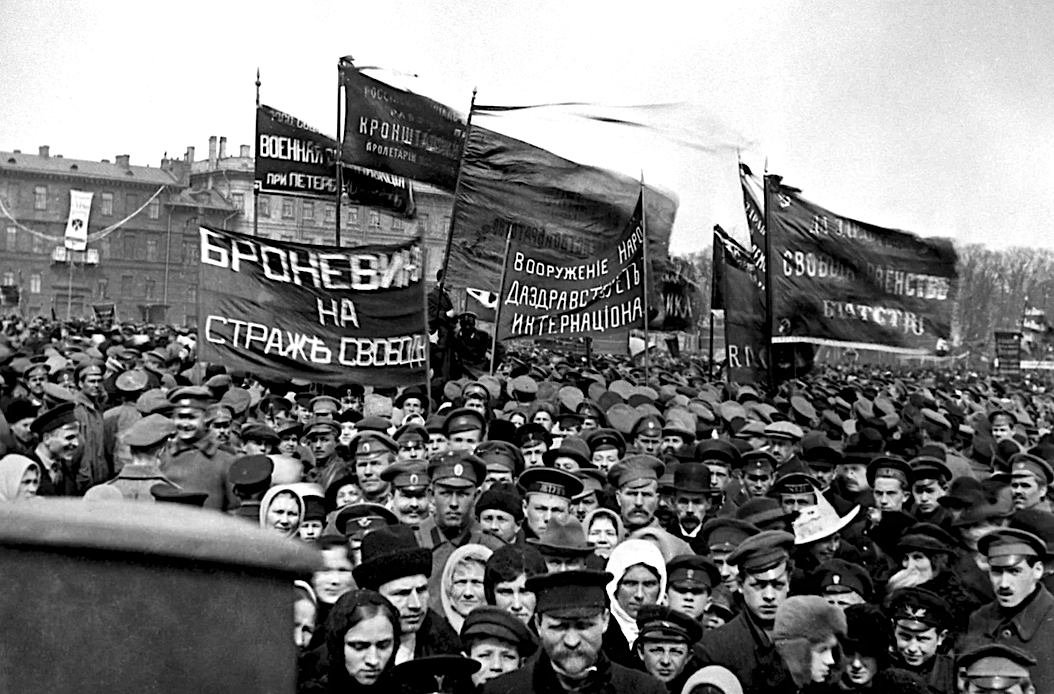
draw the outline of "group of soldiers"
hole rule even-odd
[[[404,692],[723,692],[1054,692],[1053,518],[1048,493],[1054,477],[1053,400],[1043,386],[1025,381],[1012,386],[979,374],[822,369],[771,392],[715,380],[692,359],[657,358],[648,373],[630,358],[581,359],[541,350],[509,353],[497,373],[398,388],[325,385],[252,374],[196,361],[191,338],[167,327],[126,325],[104,330],[89,325],[59,330],[40,321],[10,332],[0,352],[4,389],[0,399],[0,501],[30,501],[49,496],[82,496],[87,501],[178,502],[233,515],[318,548],[318,570],[295,584],[292,613],[302,692],[394,686]]]

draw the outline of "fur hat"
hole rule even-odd
[[[414,531],[407,525],[389,525],[370,531],[363,536],[361,546],[361,563],[353,571],[353,576],[359,587],[371,590],[377,590],[384,584],[397,579],[418,575],[428,577],[432,571],[432,554],[430,549],[419,547]]]
[[[794,596],[786,599],[777,609],[773,631],[771,637],[773,642],[802,638],[807,639],[813,643],[820,643],[832,635],[844,637],[847,629],[846,619],[841,607],[830,605],[824,598],[817,596]]]

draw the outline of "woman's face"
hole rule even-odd
[[[812,644],[810,651],[810,672],[812,681],[816,683],[822,683],[826,680],[835,664],[835,649],[837,646],[837,640],[835,636],[830,636],[824,641],[818,644]]]
[[[377,682],[392,656],[394,648],[394,631],[392,623],[385,614],[378,614],[360,622],[347,631],[344,638],[345,671],[361,685],[370,686]]]
[[[617,532],[613,521],[609,518],[602,516],[595,516],[590,526],[587,540],[596,544],[595,553],[602,558],[607,559],[618,542]]]
[[[336,504],[337,508],[341,508],[346,505],[351,504],[356,504],[362,502],[362,495],[358,486],[354,484],[345,484],[339,488],[336,497]]]
[[[24,474],[20,482],[18,492],[16,498],[19,499],[36,498],[40,483],[40,474],[36,466],[34,465],[28,468]]]
[[[540,410],[535,413],[532,419],[532,422],[540,425],[547,431],[551,431],[553,423],[552,416],[546,411]]]
[[[322,557],[323,567],[314,573],[312,579],[312,587],[315,591],[319,601],[326,604],[333,604],[344,594],[350,590],[352,585],[353,567],[349,557],[349,550],[343,546],[334,546],[322,550]]]
[[[620,581],[616,590],[616,598],[620,606],[631,618],[636,619],[640,607],[646,604],[656,604],[659,598],[660,586],[660,579],[652,569],[642,564],[637,564],[627,570]]]
[[[483,584],[484,566],[475,562],[462,562],[453,570],[449,595],[453,609],[461,616],[466,616],[476,607],[485,604],[485,597]]]
[[[292,456],[296,453],[299,442],[299,437],[295,434],[291,434],[281,439],[278,445],[278,451],[284,455]]]
[[[299,506],[299,500],[292,492],[282,492],[275,496],[268,509],[266,522],[267,526],[283,533],[290,533],[298,526]]]
[[[919,574],[921,583],[929,582],[934,576],[934,568],[931,559],[926,555],[921,552],[915,551],[909,551],[904,557],[902,561],[902,567],[906,569],[914,568]]]
[[[847,656],[844,667],[844,672],[845,678],[855,686],[860,687],[869,683],[873,678],[877,672],[878,667],[876,658],[872,656],[868,656],[858,653],[852,653]]]

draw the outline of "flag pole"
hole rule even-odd
[[[431,347],[429,339],[429,314],[428,295],[427,291],[422,291],[423,301],[424,332],[422,336],[425,348],[425,392],[426,396],[425,407],[425,414],[426,418],[431,414],[432,387],[431,366]],[[427,287],[426,276],[428,265],[427,247],[425,241],[425,230],[418,226],[418,241],[421,253],[421,260],[420,264],[421,272],[420,280],[423,287]]]
[[[68,251],[69,257],[69,268],[68,291],[67,314],[67,323],[71,321],[72,305],[72,292],[73,270],[74,262],[72,250]]]
[[[776,379],[774,374],[776,363],[773,338],[774,322],[773,298],[771,245],[772,231],[770,218],[771,206],[771,197],[774,193],[773,185],[778,185],[781,177],[767,174],[767,158],[766,160],[766,172],[764,178],[764,183],[765,257],[765,272],[766,334],[767,338],[768,362],[767,376],[769,393],[774,395],[777,387]]]
[[[645,188],[643,171],[641,171],[640,184],[641,216],[641,225],[644,238],[642,251],[643,273],[643,301],[644,323],[644,385],[648,385],[650,374],[650,342],[649,319],[649,288],[648,279],[650,275],[646,218],[646,206],[644,196]]]
[[[260,183],[254,176],[253,189],[253,235],[258,237],[259,198],[260,194]],[[261,85],[260,70],[258,66],[256,73],[256,79],[255,83],[256,91],[256,99],[257,119],[260,106],[260,89]],[[258,146],[258,141],[254,145],[254,147]]]
[[[723,259],[719,259],[718,243],[721,243],[715,232],[713,240],[712,252],[711,287],[711,298],[709,310],[709,376],[712,380],[714,373],[714,349],[715,345],[714,338],[714,297],[716,296],[717,272],[716,270],[718,262],[723,262]]]
[[[336,105],[337,123],[336,134],[338,145],[338,155],[335,164],[336,189],[335,198],[335,246],[341,246],[341,214],[343,190],[342,169],[343,150],[342,107],[343,66],[352,64],[353,60],[352,56],[344,56],[338,60],[338,83]]]
[[[499,284],[498,301],[495,310],[495,318],[492,338],[490,366],[489,372],[492,376],[496,369],[496,363],[498,336],[501,318],[501,312],[504,301],[504,288],[507,271],[513,225],[509,222],[505,243],[503,257],[502,270]]]
[[[472,121],[477,90],[474,86],[466,122],[466,131],[460,155],[455,185],[453,201],[447,240],[442,261],[444,271],[438,286],[440,295],[442,295],[445,289],[447,274],[446,269],[449,264],[449,256],[451,248],[454,228],[459,208],[459,197],[463,175],[463,165],[472,127]]]

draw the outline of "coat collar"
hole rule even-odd
[[[1021,611],[1010,620],[1022,640],[1026,642],[1030,641],[1044,622],[1046,616],[1054,606],[1054,596],[1040,583],[1037,587],[1038,593],[1025,609]]]

